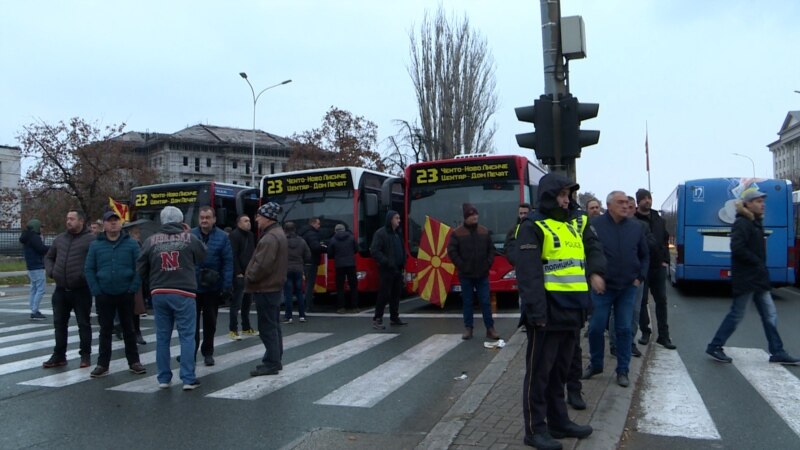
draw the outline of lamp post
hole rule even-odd
[[[753,172],[753,178],[756,178],[756,174],[754,161],[748,156],[743,154],[737,153],[734,152],[733,155],[741,157],[748,159],[751,163]]]
[[[256,108],[257,102],[261,95],[266,91],[273,88],[293,82],[289,79],[284,81],[267,87],[261,90],[257,95],[245,72],[240,72],[239,74],[247,83],[251,90],[253,97],[253,115],[252,138],[252,154],[250,170],[251,172],[251,187],[255,187],[255,138],[256,116]]]

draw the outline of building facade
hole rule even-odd
[[[21,208],[19,183],[21,175],[21,149],[17,147],[4,146],[0,145],[0,204],[0,227],[5,228],[20,228],[20,216]]]
[[[787,115],[778,133],[779,139],[767,145],[773,157],[773,165],[775,178],[791,180],[795,186],[800,186],[800,111],[790,111]]]
[[[290,153],[290,140],[259,130],[255,131],[255,167],[251,167],[253,138],[253,131],[241,129],[198,124],[184,129],[172,134],[141,132],[127,132],[116,139],[134,144],[135,152],[142,156],[147,165],[158,173],[161,183],[205,181],[217,181],[250,186],[253,171],[255,176],[255,185],[259,185],[262,175],[285,172]]]

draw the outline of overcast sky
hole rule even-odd
[[[257,128],[284,136],[318,127],[326,111],[333,105],[377,123],[381,140],[398,132],[394,119],[416,120],[415,97],[408,72],[409,31],[440,3],[436,0],[133,1],[19,1],[3,0],[0,26],[0,145],[19,145],[16,138],[24,125],[40,120],[50,124],[76,116],[101,124],[127,123],[127,130],[171,133],[198,123],[250,129],[253,120],[251,91],[237,73],[245,70],[257,90],[289,78],[294,82],[266,92],[258,101]],[[585,122],[584,129],[601,129],[600,144],[587,148],[578,163],[578,180],[584,189],[603,196],[615,188],[632,193],[647,184],[644,149],[646,121],[649,128],[651,178],[655,206],[659,205],[679,181],[692,178],[752,175],[751,162],[733,152],[752,157],[758,177],[772,177],[772,159],[766,145],[774,141],[788,111],[800,109],[800,46],[800,3],[795,0],[744,1],[636,0],[562,0],[562,16],[582,15],[586,25],[588,58],[570,63],[571,92],[582,101],[600,103],[599,117]],[[445,10],[468,17],[474,29],[486,39],[495,60],[498,99],[496,153],[520,153],[513,135],[532,129],[515,119],[514,107],[529,105],[544,92],[539,1],[532,0],[443,0]]]

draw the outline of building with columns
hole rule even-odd
[[[800,188],[800,154],[800,111],[789,111],[778,133],[779,139],[769,144],[768,147],[773,157],[774,177],[780,179],[787,179],[792,181],[795,187]]]

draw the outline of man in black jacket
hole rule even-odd
[[[645,346],[649,341],[651,334],[649,310],[647,306],[648,300],[648,287],[653,296],[656,307],[656,314],[658,334],[656,342],[668,349],[676,349],[675,345],[671,342],[668,323],[668,309],[666,293],[666,273],[670,263],[669,246],[669,235],[666,229],[666,224],[657,211],[651,209],[652,199],[650,192],[644,189],[639,189],[636,193],[637,209],[634,217],[648,224],[653,241],[649,242],[650,248],[650,259],[647,279],[644,284],[639,321],[639,326],[642,333],[639,343]]]
[[[24,255],[29,278],[31,283],[30,298],[29,302],[31,311],[30,320],[43,320],[46,318],[39,310],[39,306],[45,290],[45,274],[43,257],[48,251],[49,247],[44,244],[41,237],[41,221],[35,218],[28,221],[26,228],[21,235],[18,241],[24,245]]]
[[[593,432],[591,426],[576,424],[569,419],[564,398],[565,381],[578,337],[589,303],[587,276],[593,290],[601,292],[605,289],[602,274],[605,270],[605,260],[602,249],[585,215],[579,211],[573,197],[579,186],[559,174],[546,174],[540,181],[537,210],[521,223],[514,248],[518,283],[522,306],[521,324],[525,324],[528,341],[526,355],[526,371],[523,389],[523,408],[525,427],[525,443],[540,449],[562,449],[561,443],[555,440],[567,437],[585,438]]]
[[[306,300],[305,304],[307,312],[311,312],[313,307],[314,291],[317,275],[317,270],[320,263],[320,259],[322,255],[326,250],[325,246],[321,243],[320,233],[321,221],[319,217],[313,217],[308,220],[308,225],[299,231],[297,234],[305,240],[311,252],[311,264],[307,264],[304,268],[306,281]]]
[[[252,299],[251,293],[244,293],[244,275],[247,265],[252,257],[255,247],[254,235],[251,231],[251,221],[247,215],[243,214],[238,217],[236,228],[230,232],[229,237],[233,254],[233,271],[234,289],[229,314],[229,339],[234,340],[241,340],[238,325],[238,316],[241,309],[242,334],[249,336],[257,336],[258,332],[251,327],[249,316]]]
[[[345,225],[340,223],[335,226],[335,234],[332,239],[328,242],[328,257],[334,261],[335,269],[337,296],[337,314],[343,314],[349,311],[355,311],[358,303],[358,285],[356,269],[356,255],[357,247],[352,232],[346,229]],[[345,277],[347,280],[350,292],[346,301],[344,289]]]
[[[383,322],[383,315],[386,304],[389,303],[391,325],[408,325],[399,318],[399,302],[403,285],[403,275],[406,257],[400,227],[400,215],[395,211],[391,210],[387,212],[385,226],[379,229],[374,235],[370,250],[372,257],[378,262],[380,285],[373,320],[373,329],[385,329]]]
[[[707,347],[706,353],[719,362],[730,363],[733,359],[725,354],[723,347],[744,316],[747,305],[751,299],[755,302],[768,343],[770,362],[788,365],[800,365],[800,358],[793,357],[784,350],[782,341],[777,330],[777,312],[770,291],[771,286],[766,261],[765,238],[762,221],[765,209],[765,194],[752,187],[742,192],[742,200],[736,202],[736,218],[731,231],[731,272],[733,303],[730,310],[719,327],[714,337]]]

